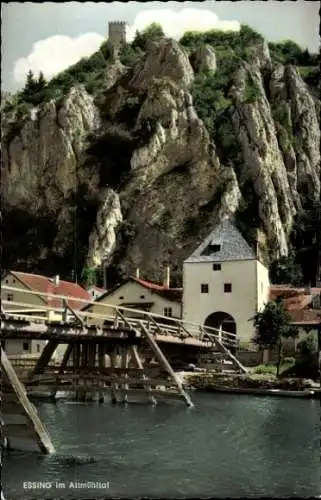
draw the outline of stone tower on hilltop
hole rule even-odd
[[[114,21],[108,23],[108,38],[110,43],[115,47],[120,45],[124,43],[126,43],[126,33],[127,23],[123,21]]]

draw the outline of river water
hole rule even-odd
[[[78,403],[59,401],[55,404],[42,402],[37,405],[40,416],[48,428],[57,451],[54,456],[42,456],[36,453],[7,452],[2,477],[6,500],[110,498],[154,497],[158,498],[247,497],[273,496],[278,497],[308,497],[321,495],[320,440],[320,401],[224,394],[193,394],[195,408],[189,409],[180,403],[163,404],[156,407],[142,405],[114,406],[108,403]],[[48,484],[28,485],[23,482],[47,482]]]

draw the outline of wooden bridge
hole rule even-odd
[[[119,403],[131,402],[132,397],[142,397],[153,403],[171,398],[181,399],[189,406],[194,406],[175,369],[182,368],[182,359],[186,364],[202,365],[206,361],[220,371],[247,372],[230,350],[236,346],[236,335],[181,320],[137,310],[105,304],[99,304],[100,314],[84,310],[75,311],[68,306],[69,297],[23,290],[23,295],[38,295],[60,302],[59,307],[47,305],[36,306],[30,302],[2,301],[1,318],[1,341],[13,339],[46,340],[45,345],[34,367],[22,385],[5,353],[1,358],[1,365],[5,380],[3,395],[4,402],[3,409],[4,419],[18,408],[25,416],[24,425],[44,451],[51,452],[53,448],[48,435],[27,395],[45,391],[55,397],[57,391],[66,391],[75,394],[77,399],[91,398],[96,394],[101,403],[107,393],[111,395],[112,402]],[[21,293],[21,289],[5,286],[1,290]],[[54,356],[62,346],[66,346],[60,360]],[[71,297],[86,305],[85,301]]]

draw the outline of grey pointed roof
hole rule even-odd
[[[224,220],[223,222],[216,226],[212,232],[209,235],[185,262],[189,263],[198,262],[219,262],[239,260],[249,260],[257,258],[254,252],[236,227],[228,220]]]

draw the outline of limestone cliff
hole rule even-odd
[[[115,61],[105,68],[105,90],[95,99],[81,86],[74,87],[63,100],[52,100],[32,110],[22,118],[5,115],[2,124],[4,243],[3,266],[68,275],[73,265],[99,267],[103,261],[109,266],[111,281],[140,267],[146,277],[157,280],[161,278],[163,267],[169,263],[179,278],[182,263],[217,221],[230,216],[242,219],[242,206],[247,203],[249,189],[254,197],[257,227],[265,234],[270,258],[287,255],[289,235],[293,225],[293,219],[306,195],[317,200],[320,196],[320,136],[316,102],[295,67],[272,63],[265,43],[251,47],[252,62],[243,62],[233,73],[225,98],[232,104],[224,115],[232,135],[232,146],[237,148],[237,162],[223,141],[209,131],[207,122],[202,120],[193,101],[194,72],[219,75],[221,62],[217,63],[214,49],[205,46],[190,54],[174,40],[165,39],[150,45],[147,52],[130,69]],[[243,218],[243,227],[254,229],[249,221]]]

